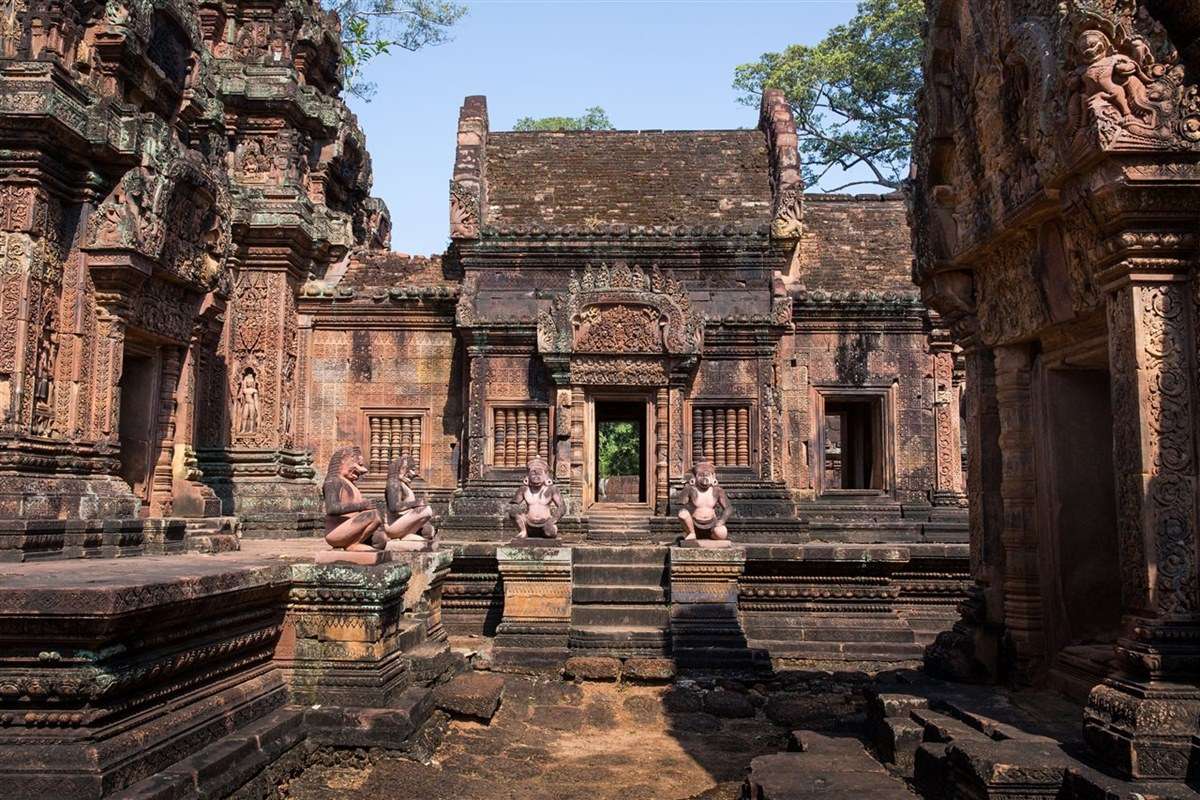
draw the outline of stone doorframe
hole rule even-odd
[[[590,266],[581,274],[573,274],[565,292],[559,294],[538,312],[537,349],[557,390],[558,440],[569,447],[571,493],[585,510],[594,501],[595,490],[591,452],[594,429],[594,397],[612,395],[648,397],[647,461],[653,453],[653,485],[647,485],[648,504],[656,515],[668,513],[668,423],[670,390],[683,391],[699,363],[703,347],[704,324],[680,282],[656,269],[646,270],[634,265]],[[565,478],[561,453],[556,449],[557,477]]]
[[[615,388],[595,390],[584,389],[582,464],[581,510],[585,513],[600,502],[596,499],[598,476],[596,472],[596,445],[598,434],[596,422],[596,401],[645,402],[645,436],[642,445],[642,462],[643,478],[646,482],[646,497],[645,504],[648,513],[655,513],[661,506],[664,510],[669,498],[664,495],[667,484],[666,459],[656,459],[659,421],[662,416],[664,432],[666,427],[666,409],[658,401],[658,392],[654,390],[622,390]],[[663,496],[660,496],[660,484],[663,488]]]

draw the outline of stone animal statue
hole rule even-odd
[[[325,541],[333,548],[354,551],[367,551],[376,549],[370,543],[371,537],[383,522],[375,502],[365,498],[355,483],[367,470],[363,464],[363,454],[358,446],[348,446],[336,449],[331,458],[322,489],[326,513],[326,526]]]
[[[419,475],[419,470],[414,459],[407,455],[394,459],[390,465],[385,495],[387,515],[382,529],[387,539],[397,539],[401,541],[423,543],[432,539],[434,534],[433,520],[434,512],[424,499],[417,497],[411,486],[411,481]]]
[[[565,502],[549,477],[549,465],[544,459],[536,458],[528,462],[527,475],[521,487],[517,489],[510,503],[510,514],[518,528],[517,538],[525,538],[532,532],[546,538],[553,539],[558,537],[557,523],[565,512]]]
[[[714,466],[707,462],[700,462],[693,467],[692,474],[683,488],[678,498],[681,509],[678,514],[683,527],[685,541],[700,538],[716,540],[728,540],[726,523],[732,514],[732,507],[724,491],[717,483]]]

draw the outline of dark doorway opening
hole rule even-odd
[[[1050,654],[1056,653],[1059,667],[1066,665],[1062,687],[1078,698],[1086,698],[1091,686],[1108,675],[1113,644],[1120,632],[1121,614],[1120,577],[1116,482],[1114,478],[1111,390],[1107,369],[1049,368],[1040,372],[1035,388],[1041,398],[1034,412],[1040,414],[1034,429],[1039,431],[1037,467],[1039,482],[1037,493],[1040,523],[1046,533],[1038,552],[1043,565],[1044,609],[1047,644]],[[1086,681],[1074,679],[1081,673],[1090,675]]]
[[[595,405],[595,449],[596,501],[614,503],[646,503],[646,406],[644,402],[616,401],[598,401]]]
[[[829,490],[880,490],[884,489],[880,439],[882,427],[881,402],[876,398],[831,398],[826,400],[824,417],[825,469],[824,489]]]
[[[133,492],[143,503],[143,513],[147,510],[151,477],[154,464],[154,442],[155,400],[158,396],[157,361],[154,356],[127,349],[124,356],[120,384],[120,406],[118,431],[120,447],[120,475],[130,486]]]

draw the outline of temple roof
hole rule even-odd
[[[759,130],[690,131],[489,132],[486,142],[486,204],[482,225],[487,230],[580,228],[593,229],[610,226],[731,226],[737,229],[758,229],[769,225],[773,216],[767,141]]]

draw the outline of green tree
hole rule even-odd
[[[556,116],[540,118],[525,117],[518,119],[514,126],[514,131],[574,131],[615,130],[603,107],[596,106],[587,109],[581,117],[570,117]]]
[[[835,191],[856,185],[876,185],[897,190],[907,175],[916,123],[914,101],[922,82],[922,28],[925,16],[923,0],[860,0],[854,17],[847,24],[836,26],[815,46],[793,45],[781,52],[765,53],[757,62],[741,65],[735,69],[734,87],[743,92],[741,102],[757,106],[764,88],[783,89],[795,114],[799,137],[799,149],[806,185],[817,187],[834,166],[847,170],[862,165],[871,173],[871,180],[855,180],[825,191]]]
[[[374,57],[388,53],[394,48],[412,51],[446,42],[451,38],[449,31],[467,12],[466,6],[447,0],[322,0],[324,7],[337,13],[342,23],[343,66],[344,84],[349,93],[368,100],[374,93],[376,85],[362,80],[362,69]]]
[[[637,427],[633,422],[604,422],[599,425],[598,448],[599,471],[602,478],[617,475],[638,475],[641,471],[640,458],[641,454],[640,439]]]

